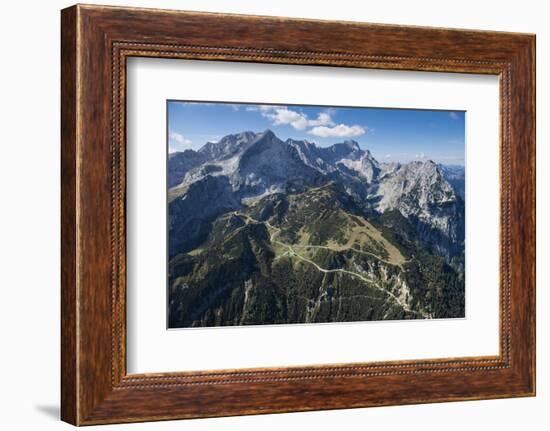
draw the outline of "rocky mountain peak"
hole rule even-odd
[[[349,147],[354,151],[360,150],[359,143],[354,140],[346,140],[342,143],[345,145]]]
[[[245,147],[257,138],[257,134],[251,131],[247,131],[239,133],[227,135],[216,142],[208,142],[197,151],[204,155],[209,160],[224,159],[232,156],[237,152]]]
[[[319,147],[305,140],[279,139],[271,129],[258,133],[249,131],[225,136],[216,143],[208,142],[197,152],[191,150],[169,157],[169,187],[174,188],[172,196],[183,196],[190,185],[209,176],[226,178],[231,187],[231,192],[244,202],[287,190],[300,189],[317,186],[327,181],[333,181],[341,186],[344,191],[367,210],[379,213],[396,210],[409,219],[415,220],[421,232],[428,231],[422,226],[427,225],[454,240],[463,238],[463,233],[459,232],[464,223],[453,219],[457,207],[464,204],[454,185],[447,180],[442,167],[431,160],[416,160],[405,164],[393,163],[379,163],[369,150],[362,150],[356,141],[348,140],[325,147]],[[462,175],[462,191],[464,182]]]
[[[178,185],[182,182],[188,171],[205,162],[205,158],[203,154],[190,149],[180,152],[169,153],[168,158],[168,186],[171,187]]]
[[[363,163],[364,164],[369,164],[376,167],[379,167],[379,163],[374,157],[371,153],[369,149],[363,151],[361,156],[360,159]]]
[[[271,139],[277,136],[275,134],[271,129],[266,129],[265,131],[261,133],[262,137],[266,138]]]
[[[381,213],[396,210],[408,219],[414,220],[421,237],[425,242],[431,244],[442,254],[449,258],[459,251],[464,238],[464,202],[445,178],[438,165],[431,160],[415,161],[402,165],[390,174],[383,176],[380,182],[376,193],[377,199],[376,210]]]
[[[404,171],[406,171],[408,175],[417,178],[421,177],[425,179],[429,179],[432,183],[438,181],[443,180],[442,172],[438,164],[429,159],[427,160],[417,161],[413,161],[403,166]]]
[[[363,153],[359,146],[358,142],[351,140],[346,140],[345,142],[339,143],[334,144],[328,147],[320,148],[319,149],[322,156],[327,162],[332,163],[339,161],[343,159],[355,160],[359,160]]]
[[[449,183],[444,178],[438,165],[431,160],[424,161],[415,161],[399,166],[390,177],[385,180],[381,185],[380,192],[383,196],[380,205],[384,206],[395,200],[402,200],[403,196],[414,193],[417,203],[420,205],[426,202],[431,202],[436,194],[439,200],[456,200],[456,195]]]

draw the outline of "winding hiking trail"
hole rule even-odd
[[[397,264],[381,257],[374,253],[362,250],[352,247],[347,247],[343,250],[351,250],[358,253],[367,255],[372,256],[384,263],[401,267],[402,269],[402,264]],[[295,248],[304,248],[321,249],[325,249],[335,251],[335,250],[327,246],[315,245],[301,245],[297,244],[299,245],[294,245]],[[407,262],[409,261],[404,261]]]
[[[358,278],[378,290],[388,295],[388,297],[398,304],[404,311],[422,316],[424,318],[429,318],[426,314],[412,309],[397,296],[388,290],[381,287],[380,285],[358,273],[341,268],[331,269],[326,269],[321,267],[315,262],[308,258],[301,255],[295,251],[293,247],[302,248],[322,248],[334,251],[330,247],[310,245],[292,245],[280,241],[274,238],[282,230],[274,226],[268,221],[259,221],[246,214],[243,214],[235,211],[231,214],[245,219],[247,225],[251,222],[257,224],[263,224],[267,226],[270,233],[270,242],[278,244],[288,249],[283,255],[287,255],[295,257],[313,266],[319,271],[325,273],[335,273],[340,272]],[[367,252],[350,247],[349,249],[361,253],[371,255],[384,262],[393,265],[394,264],[380,257],[373,253]]]

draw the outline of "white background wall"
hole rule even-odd
[[[0,428],[10,430],[28,429],[58,430],[71,428],[57,420],[59,405],[59,145],[59,10],[71,4],[66,0],[3,2],[0,17],[1,44],[0,83],[0,200],[0,293],[1,346],[0,363]],[[449,2],[416,0],[365,2],[346,0],[330,2],[287,0],[251,1],[239,0],[123,1],[105,2],[110,4],[357,21],[527,32],[537,33],[537,57],[538,223],[538,396],[533,398],[273,415],[99,427],[95,429],[169,430],[348,429],[464,430],[484,427],[501,430],[544,430],[550,425],[549,320],[550,296],[543,291],[550,281],[550,271],[543,265],[550,260],[550,231],[544,221],[550,218],[550,195],[546,190],[550,182],[550,171],[542,169],[550,163],[550,152],[546,144],[549,138],[550,28],[547,23],[550,16],[543,1],[473,1]]]

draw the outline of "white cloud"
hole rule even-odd
[[[357,125],[335,124],[332,118],[336,113],[335,108],[330,108],[319,113],[315,119],[310,119],[306,113],[291,109],[287,106],[273,105],[260,105],[256,106],[248,106],[245,110],[253,112],[260,112],[262,116],[270,120],[272,124],[276,126],[283,125],[289,125],[295,129],[300,130],[310,129],[306,133],[320,137],[353,137],[362,135],[366,133],[367,129],[361,126]]]
[[[183,151],[191,148],[192,142],[191,140],[186,138],[181,134],[173,131],[169,131],[169,152]]]
[[[307,115],[289,109],[285,107],[265,106],[261,106],[260,110],[263,116],[267,118],[271,121],[273,125],[290,125],[294,128],[300,130],[305,129],[308,125]]]
[[[303,130],[309,127],[321,126],[334,124],[332,120],[331,115],[327,112],[323,112],[319,113],[316,119],[309,119],[307,114],[293,110],[292,110],[287,107],[264,105],[262,105],[258,108],[262,115],[270,120],[273,125],[289,125],[298,130]]]
[[[422,152],[420,153],[415,155],[415,159],[416,158],[424,159],[425,158],[425,154]]]
[[[309,123],[310,126],[321,126],[332,125],[334,124],[332,120],[331,115],[327,112],[321,112],[320,114],[319,112],[317,119],[315,120],[310,120]]]
[[[457,120],[459,119],[459,115],[455,112],[449,112],[449,116],[451,120]]]
[[[357,125],[348,126],[344,124],[339,124],[332,127],[323,126],[319,126],[315,127],[308,131],[308,133],[316,136],[323,137],[354,137],[359,136],[364,134],[368,131],[361,126]]]

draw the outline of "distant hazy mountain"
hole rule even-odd
[[[451,185],[457,194],[459,194],[464,201],[465,197],[465,170],[464,166],[456,165],[440,165],[440,168],[445,178]]]
[[[309,141],[280,140],[271,130],[262,133],[246,132],[226,136],[216,143],[209,142],[199,150],[170,154],[168,162],[169,208],[169,321],[171,327],[280,323],[291,323],[418,318],[458,317],[464,315],[464,169],[461,189],[458,168],[438,165],[430,160],[405,164],[378,162],[369,151],[362,150],[354,140],[322,148]]]

